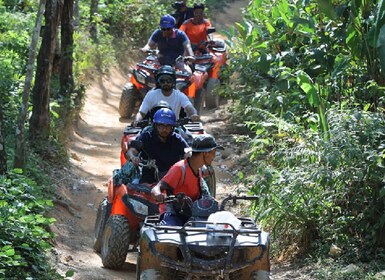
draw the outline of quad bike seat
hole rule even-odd
[[[140,67],[144,68],[145,69],[151,70],[152,71],[156,71],[157,69],[158,68],[154,67],[151,65],[146,64],[142,63],[141,63],[136,64]]]
[[[124,129],[124,135],[135,134],[137,134],[141,132],[143,130],[140,128],[136,128],[135,126],[135,128],[129,125]]]

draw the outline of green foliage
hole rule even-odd
[[[122,1],[109,1],[109,4],[99,10],[100,16],[99,23],[100,31],[102,36],[99,37],[104,37],[109,33],[112,37],[112,44],[107,47],[114,46],[116,53],[117,62],[126,62],[129,55],[133,53],[132,48],[144,45],[153,31],[159,26],[159,21],[161,16],[170,12],[170,3],[161,1],[156,6],[152,0],[141,1],[131,0],[126,0]]]
[[[254,134],[249,138],[252,149],[251,161],[257,175],[244,177],[243,181],[252,185],[250,191],[262,197],[260,204],[255,209],[257,215],[272,231],[277,239],[276,246],[281,250],[296,246],[300,252],[311,252],[325,256],[332,242],[343,248],[344,257],[352,259],[371,259],[377,248],[385,246],[385,229],[383,180],[385,172],[383,164],[384,119],[375,111],[384,105],[383,94],[385,69],[382,64],[384,9],[383,1],[367,1],[339,2],[324,0],[299,2],[287,0],[251,1],[243,22],[236,25],[234,30],[227,31],[233,42],[231,49],[231,64],[228,70],[231,79],[227,86],[222,88],[224,94],[242,104],[238,112]]]
[[[342,247],[346,258],[350,260],[370,258],[376,251],[378,246],[384,245],[385,227],[385,211],[383,180],[385,172],[384,159],[385,120],[381,114],[365,113],[358,111],[343,111],[332,109],[327,112],[330,128],[330,137],[327,141],[319,133],[312,130],[305,130],[299,126],[283,122],[278,119],[272,119],[268,113],[259,112],[260,121],[248,124],[256,136],[251,140],[254,152],[252,157],[257,158],[257,176],[250,191],[261,197],[260,204],[255,208],[258,219],[271,228],[279,243],[295,245],[305,252],[318,243],[316,253],[326,255],[331,244],[335,243]]]
[[[38,279],[43,274],[47,276],[47,279],[64,279],[59,275],[57,275],[47,262],[46,251],[52,247],[48,242],[53,235],[47,231],[48,226],[54,222],[54,219],[43,216],[49,208],[52,207],[52,201],[43,199],[40,188],[35,182],[20,174],[20,171],[16,170],[10,173],[6,176],[0,177],[0,279],[27,279],[28,277]]]
[[[377,48],[373,48],[366,41],[362,41],[362,37],[371,32],[365,32],[365,26],[374,27],[374,22],[368,21],[361,12],[355,17],[349,17],[349,8],[346,3],[333,7],[330,1],[295,2],[284,0],[272,1],[252,1],[244,22],[236,25],[238,36],[232,49],[232,72],[237,73],[238,83],[229,89],[226,94],[236,99],[249,100],[254,97],[255,92],[261,89],[268,92],[269,96],[281,94],[283,102],[283,111],[300,116],[309,111],[315,112],[320,110],[320,106],[311,105],[311,99],[304,99],[296,80],[299,71],[308,75],[318,89],[319,101],[323,100],[324,111],[329,108],[331,103],[338,102],[342,104],[353,102],[363,107],[369,104],[372,109],[382,104],[382,88],[384,81],[379,75]],[[274,102],[266,104],[264,94],[261,98],[257,97],[260,107],[279,114],[282,108]],[[375,10],[375,2],[366,2],[366,10],[369,14],[368,18],[372,18],[376,15]],[[382,41],[379,39],[374,39],[377,45]],[[242,85],[241,91],[237,86]],[[322,11],[328,11],[325,15]]]
[[[29,30],[32,30],[31,20],[33,20],[32,16],[19,13],[12,13],[0,10],[0,70],[2,74],[0,78],[0,93],[3,97],[4,123],[4,129],[6,134],[13,132],[17,118],[20,98],[20,94],[22,90],[26,68],[26,58],[28,54],[29,45]]]

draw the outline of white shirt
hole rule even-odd
[[[176,89],[173,90],[170,96],[166,96],[163,94],[161,89],[153,89],[148,91],[144,98],[142,103],[139,109],[139,112],[146,114],[154,107],[160,103],[160,101],[166,101],[170,106],[172,110],[175,114],[178,120],[181,108],[185,108],[189,105],[192,105],[190,101],[186,95],[182,92]]]

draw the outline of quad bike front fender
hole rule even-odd
[[[212,69],[210,70],[209,74],[209,78],[211,78],[218,79],[220,70],[221,70],[221,58],[216,56],[214,56],[213,59],[214,65]]]
[[[196,94],[196,89],[195,78],[196,77],[192,76],[192,80],[190,81],[192,81],[190,86],[183,90],[183,92],[187,97],[191,98],[195,98]]]
[[[209,76],[209,74],[207,72],[195,71],[193,74],[195,78],[196,91],[197,90],[202,89],[205,83]]]
[[[139,90],[145,88],[145,86],[137,81],[134,76],[135,75],[131,75],[130,80],[130,81],[135,88],[139,91],[141,91]]]

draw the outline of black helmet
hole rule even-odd
[[[159,87],[159,81],[162,76],[167,75],[165,76],[170,76],[173,80],[173,85],[175,88],[176,80],[176,74],[175,70],[172,66],[168,65],[163,65],[165,66],[162,66],[157,70],[155,74],[156,86]]]
[[[192,144],[192,152],[208,152],[213,150],[216,149],[224,150],[225,149],[221,146],[218,146],[213,136],[209,134],[203,134],[195,137]]]
[[[150,119],[153,120],[155,113],[160,109],[166,108],[167,109],[171,109],[171,107],[168,102],[161,100],[158,104],[151,108],[150,113]]]
[[[204,10],[205,8],[204,4],[202,3],[196,3],[195,5],[194,3],[193,10],[200,9]]]

